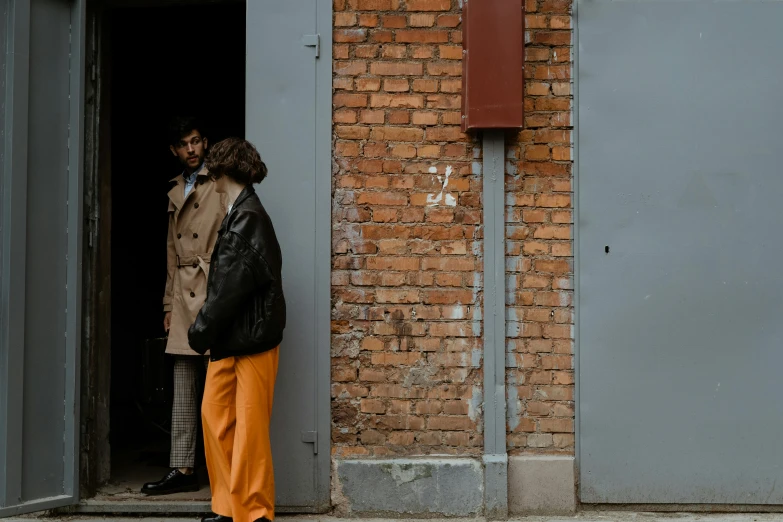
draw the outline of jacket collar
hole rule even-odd
[[[204,163],[202,164],[198,171],[197,170],[197,175],[199,178],[206,177],[210,174]],[[170,180],[170,182],[179,184],[181,180],[184,184],[185,177],[186,178],[184,170],[180,174]]]
[[[255,193],[255,190],[252,184],[245,187],[232,205],[232,211],[236,208],[243,202]]]
[[[175,184],[168,193],[168,196],[172,203],[179,209],[181,209],[187,199],[184,194],[184,187],[185,181],[184,172],[169,181]],[[197,173],[197,176],[199,180],[203,181],[207,179],[209,175],[208,169],[203,165]],[[189,193],[188,197],[196,191],[196,187]]]
[[[249,198],[256,193],[254,188],[252,184],[245,187],[231,206],[231,209],[228,213],[221,226],[220,231],[224,230],[227,226],[229,218],[243,202]]]

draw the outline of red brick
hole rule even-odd
[[[334,27],[345,27],[352,26],[356,25],[357,21],[357,17],[355,13],[336,13],[334,19]]]
[[[462,63],[446,62],[431,62],[427,64],[428,75],[437,76],[462,76]]]
[[[416,303],[420,301],[419,292],[414,290],[396,290],[380,288],[376,292],[376,302],[381,303]]]
[[[458,141],[465,138],[465,136],[461,131],[459,127],[453,126],[455,127],[448,127],[428,128],[426,132],[426,139],[430,141]]]
[[[551,54],[550,48],[525,48],[525,58],[526,62],[542,62],[549,61]]]
[[[368,45],[361,45],[355,46],[355,58],[361,58],[372,59],[377,58],[379,52],[380,46],[376,44],[372,44]]]
[[[555,14],[567,14],[571,12],[572,0],[540,0],[540,11],[544,13]]]
[[[374,108],[386,107],[397,108],[420,108],[424,106],[424,98],[420,95],[390,94],[373,94],[370,99],[370,105]],[[389,80],[384,81],[384,88],[388,91]],[[407,85],[407,80],[395,80],[398,82],[405,82]]]
[[[388,114],[388,123],[392,125],[406,125],[410,123],[410,113],[406,111],[390,111]]]
[[[359,17],[359,25],[362,27],[377,27],[379,24],[379,18],[377,14],[361,14]]]
[[[388,79],[384,81],[383,85],[385,91],[390,92],[406,92],[410,90],[409,80],[405,79]]]
[[[389,76],[419,76],[423,74],[423,64],[419,63],[378,62],[370,64],[370,71],[372,75]]]
[[[360,78],[356,80],[356,86],[357,90],[362,91],[379,91],[381,84],[381,80],[374,78]]]
[[[461,46],[451,46],[441,45],[439,49],[439,55],[441,59],[450,60],[461,60],[463,55],[463,50]]]
[[[333,98],[333,103],[335,107],[365,107],[367,104],[367,95],[363,94],[354,94],[336,93]]]
[[[359,114],[359,121],[364,124],[380,124],[384,123],[385,115],[383,111],[369,110],[362,110]]]
[[[468,418],[463,416],[456,417],[442,416],[437,416],[433,417],[430,417],[427,423],[427,429],[431,430],[454,431],[470,430],[474,425],[472,421]]]
[[[437,125],[438,121],[438,113],[434,112],[414,112],[413,114],[412,123],[415,125]]]
[[[362,413],[370,413],[381,414],[386,412],[386,407],[383,401],[378,399],[362,399],[360,403],[360,409]]]
[[[571,433],[574,431],[573,420],[569,419],[541,419],[539,422],[542,432],[549,433]]]
[[[335,132],[339,138],[348,139],[365,139],[369,137],[370,133],[370,129],[366,127],[351,126],[347,126],[337,125],[335,128]]]
[[[375,127],[371,129],[370,135],[373,140],[382,140],[406,142],[414,142],[421,141],[424,137],[424,132],[422,129],[414,128],[379,127]]]
[[[371,257],[367,259],[367,268],[370,270],[394,270],[398,271],[415,270],[419,270],[420,264],[420,258],[389,257]]]
[[[401,43],[445,43],[449,41],[449,33],[445,31],[433,30],[398,30],[395,37],[395,41]]]
[[[406,9],[409,11],[449,11],[451,8],[451,0],[406,0]]]
[[[412,47],[412,58],[422,60],[428,60],[434,57],[434,49],[430,46],[421,46],[419,47]]]
[[[407,21],[405,16],[401,15],[384,15],[381,21],[383,27],[388,28],[394,29],[398,29],[407,27]]]
[[[434,14],[425,14],[422,13],[418,14],[412,14],[410,17],[410,27],[431,27],[435,25],[436,18]]]
[[[375,11],[388,11],[393,9],[393,4],[392,0],[356,0],[356,7],[358,10]]]
[[[418,92],[432,93],[437,92],[438,88],[438,84],[437,80],[421,79],[413,79],[413,91]]]
[[[355,110],[343,110],[339,111],[335,111],[333,118],[334,123],[343,123],[352,124],[357,123],[357,114]]]
[[[334,43],[357,43],[366,41],[367,35],[366,29],[342,29],[340,30],[335,30],[333,34]]]
[[[530,82],[526,82],[526,91],[528,95],[533,96],[546,96],[550,94],[550,85],[549,83],[529,81]]]
[[[385,45],[383,47],[382,54],[383,58],[401,59],[406,57],[407,53],[407,47],[403,45]]]
[[[458,15],[440,15],[437,21],[437,25],[440,27],[455,28],[459,26],[461,22],[461,17]]]

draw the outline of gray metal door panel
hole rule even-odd
[[[9,18],[9,50],[5,82],[3,189],[2,311],[3,336],[0,340],[1,393],[5,398],[0,404],[0,449],[3,479],[0,495],[0,516],[72,504],[78,499],[77,434],[78,347],[80,330],[79,303],[81,246],[81,107],[83,3],[57,0],[10,1]]]
[[[278,505],[283,508],[321,509],[328,505],[328,393],[328,381],[324,387],[322,365],[328,364],[329,266],[329,202],[323,203],[324,190],[329,198],[329,160],[318,165],[318,156],[322,155],[324,136],[329,148],[330,136],[319,131],[318,88],[332,90],[330,73],[324,80],[317,53],[323,52],[316,35],[325,21],[331,26],[331,3],[313,0],[248,1],[247,35],[246,135],[258,148],[269,169],[268,178],[257,188],[260,196],[274,223],[283,254],[283,272],[288,321],[281,350],[272,423],[272,436]],[[324,45],[330,45],[330,36],[326,33]],[[327,224],[325,244],[322,224]],[[327,413],[322,412],[325,394]]]
[[[783,139],[783,52],[783,2],[639,1],[582,0],[578,5],[578,268],[579,442],[580,500],[589,503],[668,503],[783,504],[783,383],[779,375],[783,364],[783,279],[780,275],[783,178],[779,153]]]

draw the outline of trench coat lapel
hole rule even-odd
[[[169,200],[177,213],[182,209],[185,203],[191,196],[195,197],[196,192],[201,183],[197,182],[186,198],[184,192],[185,181],[184,176],[181,174],[169,181],[175,184],[168,193]],[[198,180],[202,182],[208,177],[208,171],[204,165],[198,173]]]
[[[174,185],[168,193],[168,196],[171,202],[177,211],[183,207],[185,199],[184,192],[184,180],[181,174],[171,180]]]

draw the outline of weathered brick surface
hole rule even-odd
[[[335,0],[334,127],[333,286],[332,390],[333,450],[336,456],[443,454],[480,454],[482,444],[481,425],[481,180],[472,169],[475,141],[460,132],[461,44],[458,2],[447,0]]]
[[[571,117],[572,96],[571,75],[571,0],[526,0],[526,54],[525,129],[507,145],[508,164],[506,181],[508,349],[507,366],[509,453],[574,453],[573,288]]]
[[[482,330],[481,153],[478,141],[460,132],[461,56],[460,6],[456,0],[335,0],[333,146],[332,395],[333,453],[340,457],[438,454],[478,455],[482,445]],[[509,326],[509,444],[512,451],[573,452],[572,289],[571,228],[570,0],[527,0],[526,130],[508,138],[507,231]]]

